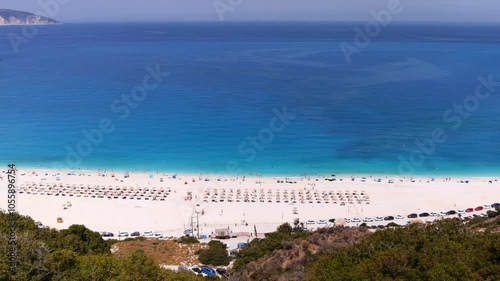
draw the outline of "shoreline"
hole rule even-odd
[[[497,173],[476,173],[464,174],[459,172],[453,173],[419,173],[409,174],[387,173],[341,172],[335,172],[323,173],[319,172],[311,173],[278,173],[274,174],[268,173],[253,173],[231,174],[223,172],[219,173],[201,171],[199,172],[191,171],[155,169],[143,169],[137,168],[131,169],[99,167],[101,168],[74,168],[72,169],[66,168],[32,166],[23,166],[19,167],[16,163],[17,168],[23,170],[46,171],[80,172],[112,172],[122,174],[126,172],[138,174],[153,173],[186,175],[193,176],[197,176],[201,175],[205,176],[232,177],[250,177],[279,178],[290,177],[288,178],[309,177],[329,177],[334,175],[337,177],[369,177],[396,177],[417,178],[421,179],[426,178],[454,178],[458,177],[469,178],[500,178],[500,171]],[[0,171],[4,169],[1,167]]]

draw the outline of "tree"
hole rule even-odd
[[[289,223],[285,223],[281,225],[277,228],[277,232],[283,234],[291,234],[293,230],[293,229]]]
[[[63,243],[59,247],[72,250],[80,254],[106,254],[110,253],[110,246],[104,241],[99,233],[91,230],[87,228],[83,225],[71,225],[68,229],[60,231],[59,241]]]
[[[206,264],[217,266],[228,265],[230,261],[226,247],[227,246],[219,241],[213,240],[208,243],[209,249],[204,249],[199,251],[199,256],[198,258],[201,263]]]
[[[162,269],[149,258],[143,254],[145,253],[139,250],[128,256],[119,260],[119,280],[129,281],[140,280],[162,280],[163,272],[162,274]]]

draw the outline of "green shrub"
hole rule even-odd
[[[195,237],[191,236],[185,236],[175,240],[179,243],[184,244],[196,244],[201,243]]]
[[[493,218],[497,216],[499,214],[495,211],[490,210],[486,212],[488,213],[487,214],[488,218]]]
[[[226,249],[226,245],[219,241],[213,240],[208,243],[209,248],[205,249],[199,250],[199,256],[198,258],[201,263],[206,264],[217,266],[224,266],[229,264],[230,260],[228,253]]]
[[[474,218],[469,221],[469,225],[475,225],[480,224],[488,220],[488,218],[487,217],[483,217],[479,216]]]

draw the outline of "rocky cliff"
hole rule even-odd
[[[5,25],[41,25],[60,24],[60,22],[50,18],[33,14],[31,13],[6,9],[0,9],[0,26]]]

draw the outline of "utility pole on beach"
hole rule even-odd
[[[198,240],[200,238],[200,234],[199,221],[199,214],[200,213],[196,212],[197,218],[197,236]]]
[[[191,219],[191,235],[194,236],[194,221],[192,216]]]

